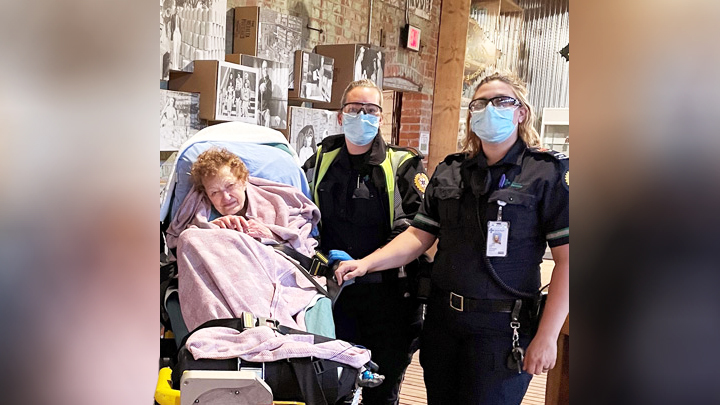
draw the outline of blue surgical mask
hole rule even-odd
[[[364,146],[372,142],[377,134],[380,123],[380,117],[373,115],[368,115],[361,111],[359,114],[353,114],[343,113],[342,125],[346,139],[356,146]]]
[[[488,104],[486,108],[480,111],[473,112],[471,116],[470,123],[471,129],[480,139],[489,143],[500,143],[508,139],[516,128],[517,124],[513,123],[514,113],[517,108],[507,108],[497,109],[492,104]]]

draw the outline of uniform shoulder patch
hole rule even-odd
[[[569,170],[570,169],[566,170],[563,176],[563,181],[565,186],[569,191]]]
[[[529,148],[530,151],[538,153],[545,153],[550,155],[554,157],[559,160],[568,159],[568,156],[564,153],[553,150],[547,148],[537,147],[536,147]]]
[[[425,193],[426,188],[429,183],[429,179],[425,173],[417,173],[414,177],[414,184],[417,189],[422,193]]]
[[[443,162],[449,164],[456,161],[463,161],[465,160],[467,156],[465,153],[459,152],[457,153],[449,154],[444,158]]]

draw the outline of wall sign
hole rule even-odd
[[[421,131],[419,134],[419,150],[423,155],[427,156],[429,152],[429,132],[425,131]]]
[[[404,43],[405,47],[411,50],[419,51],[420,45],[420,40],[421,32],[420,28],[415,27],[407,23],[404,29],[403,35],[406,39],[406,42]]]

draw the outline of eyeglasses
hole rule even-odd
[[[344,104],[342,110],[344,113],[353,114],[359,114],[361,111],[368,115],[374,115],[379,116],[382,112],[382,108],[374,103],[349,102]]]
[[[494,107],[504,109],[518,107],[522,105],[519,101],[511,97],[507,96],[499,96],[489,99],[480,98],[470,101],[468,108],[470,112],[476,112],[481,111],[485,109],[489,103],[492,103]]]

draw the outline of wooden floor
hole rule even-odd
[[[406,371],[400,392],[400,405],[410,405],[427,404],[426,393],[423,378],[422,369],[419,363],[418,356],[419,352],[416,352],[410,365]]]
[[[426,395],[422,372],[418,359],[418,353],[416,352],[411,364],[406,372],[400,393],[400,405],[416,405],[427,404]],[[546,373],[533,378],[521,405],[544,405],[546,377]]]

